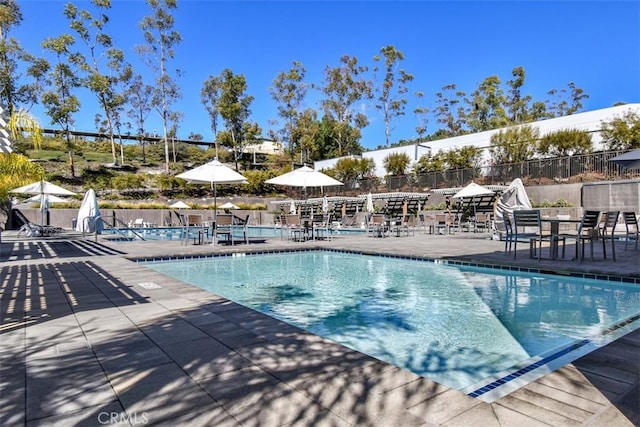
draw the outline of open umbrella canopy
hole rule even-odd
[[[608,160],[628,169],[640,170],[640,149],[636,149],[614,157]]]
[[[268,180],[264,183],[275,185],[278,185],[294,187],[302,187],[307,188],[343,185],[343,183],[321,172],[314,170],[308,166],[304,166],[284,174]]]
[[[42,180],[9,191],[10,193],[19,194],[26,194],[39,195],[41,204],[40,208],[41,214],[41,226],[43,226],[46,212],[48,211],[50,201],[46,197],[50,195],[65,196],[71,196],[77,194],[47,181]]]
[[[472,182],[466,186],[459,191],[451,197],[456,198],[466,198],[479,196],[490,195],[494,194],[494,192],[473,182]]]
[[[37,194],[27,199],[26,202],[35,202],[42,203],[43,196],[48,203],[60,203],[67,202],[67,200],[57,196],[53,195],[46,195],[48,194],[43,195]]]
[[[39,181],[11,190],[10,193],[21,194],[42,194],[64,196],[71,196],[77,193],[72,192],[50,182],[42,180],[43,181]]]
[[[220,206],[221,209],[238,209],[240,208],[236,205],[230,202],[227,202]]]
[[[170,205],[169,204],[169,208],[178,209],[189,209],[191,208],[189,205],[182,201],[177,201]]]
[[[217,160],[214,160],[175,176],[194,184],[211,184],[212,188],[213,188],[215,184],[241,184],[247,182],[245,177],[232,169],[226,166]]]

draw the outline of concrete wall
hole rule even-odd
[[[640,180],[628,180],[626,181],[615,181],[609,182],[587,183],[583,184],[582,192],[583,194],[583,205],[585,209],[592,209],[604,211],[610,210],[629,211],[640,212]]]
[[[602,211],[615,210],[640,212],[640,180],[629,180],[627,181],[618,181],[580,184],[563,184],[543,186],[527,187],[526,191],[531,201],[538,205],[546,200],[553,203],[563,199],[570,203],[573,207],[557,208],[544,208],[545,215],[569,214],[575,218],[580,218],[584,209],[593,209]],[[179,225],[175,214],[176,210],[162,209],[104,209],[100,212],[105,219],[115,216],[121,223],[127,224],[141,217],[145,222],[155,223],[160,226]],[[236,210],[232,212],[237,216],[243,218],[250,214],[250,224],[259,225],[273,225],[275,221],[273,206],[268,199],[259,199],[266,204],[268,210]],[[72,221],[77,217],[78,209],[54,209],[50,210],[45,224],[71,229]],[[39,224],[41,220],[39,208],[21,208],[20,210],[33,222]],[[212,218],[214,214],[212,210],[189,209],[180,211],[181,213],[200,214],[206,219]],[[433,193],[426,205],[435,205],[444,202],[444,195]]]
[[[569,184],[547,185],[526,187],[527,194],[532,204],[539,205],[546,201],[553,204],[562,199],[568,202],[573,206],[578,207],[582,206],[581,188],[584,184],[578,183],[574,184]]]

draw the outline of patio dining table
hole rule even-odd
[[[551,259],[558,259],[558,243],[561,237],[560,230],[560,224],[580,224],[581,220],[579,219],[543,217],[539,220],[543,223],[550,223],[551,247]]]

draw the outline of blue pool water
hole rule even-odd
[[[563,365],[589,351],[639,327],[640,288],[636,286],[588,279],[449,265],[431,262],[327,251],[305,251],[253,256],[241,256],[145,263],[148,267],[357,350],[488,401],[492,400],[529,381]],[[532,363],[539,367],[532,373]]]
[[[134,240],[137,234],[141,236],[146,240],[181,240],[185,239],[185,235],[186,229],[182,227],[145,227],[141,228],[130,229],[122,228],[117,231],[111,228],[103,230],[103,234],[107,235],[111,234],[118,237],[125,236]],[[248,238],[272,238],[281,236],[281,231],[279,227],[265,226],[248,226]],[[352,234],[356,233],[361,234],[366,231],[363,229],[351,229],[341,228],[333,231],[333,235],[348,234]],[[243,232],[241,227],[237,227],[234,234],[235,238],[240,239],[243,237]],[[193,238],[193,234],[190,232],[190,238]]]

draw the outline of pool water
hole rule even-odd
[[[448,265],[432,262],[328,251],[305,251],[252,256],[241,256],[145,263],[148,267],[357,350],[469,394],[491,401],[522,385],[525,377],[530,381],[586,353],[640,326],[640,320],[630,321],[640,313],[640,290],[637,286],[587,279]],[[525,370],[527,375],[516,374],[509,388],[499,380]],[[532,363],[544,364],[533,372]],[[616,326],[627,321],[627,326]]]
[[[143,237],[146,240],[185,240],[186,228],[180,227],[143,227],[132,229],[121,228],[117,230],[110,228],[103,230],[103,234],[107,235],[112,234],[119,237],[124,236],[133,239],[137,238],[136,234]],[[281,238],[281,230],[279,227],[265,226],[248,226],[248,238]],[[340,228],[333,231],[333,235],[348,234],[363,234],[365,229],[352,229]],[[234,239],[243,239],[243,230],[241,226],[234,229]],[[190,233],[189,239],[194,237],[194,233]]]

